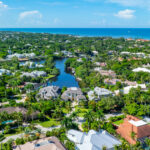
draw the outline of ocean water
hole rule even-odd
[[[67,34],[77,36],[85,36],[94,37],[98,36],[111,37],[116,38],[120,37],[129,38],[135,38],[150,39],[150,28],[0,28],[0,31],[14,31],[25,32],[42,33],[62,34]]]

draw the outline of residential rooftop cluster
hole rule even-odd
[[[139,39],[131,39],[104,37],[83,37],[42,33],[1,32],[0,33],[0,125],[0,142],[2,149],[25,150],[50,150],[102,150],[106,149],[111,150],[146,150],[150,149],[150,88],[150,51],[150,41]]]

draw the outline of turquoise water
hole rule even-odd
[[[6,124],[11,123],[14,121],[12,120],[8,120],[3,122],[2,123],[2,124]]]
[[[118,37],[131,38],[137,38],[150,39],[150,28],[0,28],[0,31],[15,31],[26,32],[41,33],[45,33],[62,34],[67,34],[79,36],[108,36],[116,38]]]

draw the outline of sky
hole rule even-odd
[[[150,0],[4,0],[0,1],[0,28],[150,28]]]

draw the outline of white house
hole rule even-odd
[[[38,94],[37,97],[37,98],[40,97],[42,99],[48,100],[53,98],[57,98],[59,95],[60,88],[56,86],[48,86],[40,89]]]
[[[33,53],[26,53],[22,54],[14,53],[16,54],[8,55],[7,56],[8,59],[12,59],[13,57],[17,57],[18,59],[30,57],[28,58],[34,58],[36,55]]]
[[[94,55],[98,55],[98,51],[92,51]]]
[[[36,78],[36,77],[45,76],[47,75],[47,73],[43,71],[34,71],[30,73],[28,72],[24,72],[21,76],[22,78],[23,76]]]
[[[102,150],[104,146],[105,148],[106,146],[107,150],[113,150],[115,145],[120,145],[121,143],[120,141],[106,131],[104,130],[100,130],[99,132],[92,130],[91,129],[88,133],[84,133],[76,130],[70,130],[67,132],[67,136],[69,139],[70,140],[74,142],[76,146],[76,150]]]
[[[132,53],[125,51],[120,53],[122,55],[130,55]]]
[[[98,100],[102,98],[101,97],[109,96],[113,96],[114,95],[113,92],[109,91],[108,89],[97,87],[96,88],[95,86],[94,91],[89,91],[88,94],[89,100],[93,100],[94,99]]]
[[[31,61],[27,61],[24,63],[25,62],[22,63],[21,61],[20,66],[29,66],[29,68],[37,68],[35,67],[40,68],[44,67],[44,65],[40,64],[35,64],[35,63]]]
[[[146,72],[150,73],[150,69],[144,68],[139,67],[139,68],[134,69],[131,71],[136,72]]]
[[[94,71],[100,72],[102,69],[101,67],[96,67],[95,66]]]
[[[80,88],[74,87],[69,87],[71,88],[67,88],[67,89],[61,96],[62,99],[65,100],[75,100],[79,101],[82,100],[86,100],[86,98],[83,94]]]
[[[116,90],[115,93],[117,95],[121,92],[124,94],[128,94],[132,88],[136,88],[140,87],[142,89],[140,90],[146,91],[147,89],[145,84],[138,84],[134,86],[129,86],[125,87],[121,90]]]

